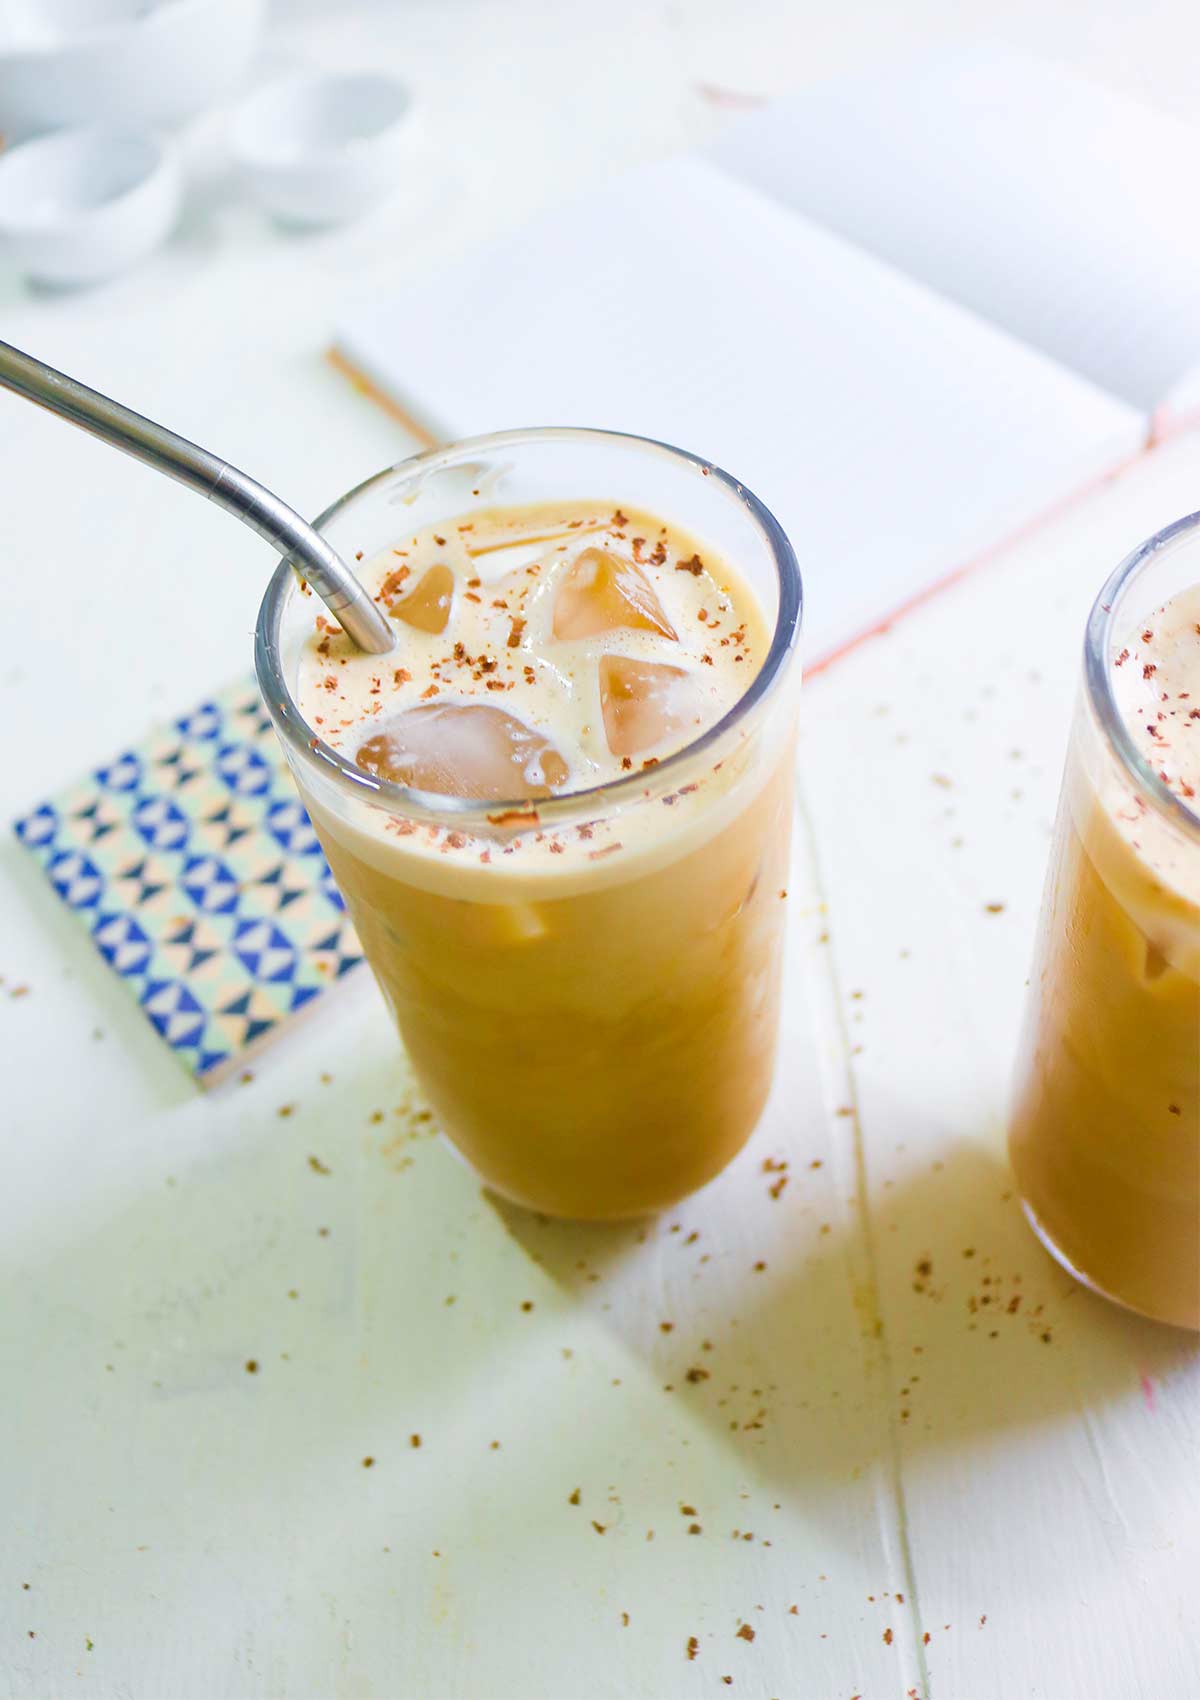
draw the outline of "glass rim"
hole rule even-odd
[[[722,743],[748,714],[772,696],[798,646],[803,616],[803,585],[795,551],[775,516],[745,485],[711,461],[658,439],[591,427],[525,427],[465,438],[416,453],[370,476],[330,503],[313,523],[319,532],[361,496],[401,472],[452,461],[462,455],[537,442],[594,440],[650,450],[695,469],[703,477],[710,478],[749,513],[772,558],[778,583],[778,606],[769,649],[748,688],[711,727],[649,769],[639,769],[593,786],[544,798],[476,799],[416,789],[371,775],[321,739],[303,717],[284,672],[278,636],[288,595],[298,593],[298,580],[287,558],[281,558],[267,585],[256,620],[254,644],[255,668],[260,691],[285,749],[364,801],[372,800],[402,814],[454,818],[456,823],[485,822],[502,812],[536,810],[539,819],[550,819],[590,807],[621,803],[643,793],[651,778],[655,789],[702,753]]]
[[[1168,525],[1135,547],[1121,562],[1102,587],[1089,613],[1084,642],[1084,675],[1088,699],[1111,748],[1130,778],[1165,820],[1200,845],[1200,816],[1169,788],[1140,753],[1118,705],[1113,687],[1113,651],[1116,641],[1116,623],[1124,596],[1138,576],[1161,554],[1200,530],[1200,512],[1194,512]]]

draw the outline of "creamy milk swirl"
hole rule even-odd
[[[681,530],[646,514],[605,503],[494,508],[408,534],[359,568],[363,582],[396,627],[397,646],[386,658],[363,654],[319,611],[299,664],[298,699],[305,718],[323,740],[377,776],[421,789],[493,801],[533,799],[587,789],[655,763],[693,740],[732,708],[758,670],[768,645],[758,605],[726,564]]]

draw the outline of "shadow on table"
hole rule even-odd
[[[613,1306],[612,1321],[631,1353],[649,1353],[664,1367],[664,1388],[776,1484],[807,1488],[856,1476],[890,1446],[889,1427],[904,1451],[974,1447],[998,1431],[1054,1425],[1113,1400],[1152,1403],[1155,1383],[1200,1362],[1200,1341],[1189,1333],[1147,1321],[1095,1297],[1064,1273],[1039,1246],[1024,1221],[1008,1171],[986,1148],[963,1141],[929,1169],[873,1191],[869,1243],[852,1221],[843,1230],[797,1225],[796,1254],[780,1269],[777,1249],[765,1270],[752,1266],[736,1284],[736,1298],[714,1311],[699,1281],[694,1304],[674,1304],[666,1336],[640,1323],[635,1305]],[[663,1230],[640,1224],[582,1226],[549,1221],[493,1199],[510,1232],[566,1291],[584,1299],[612,1280],[636,1283],[642,1243]],[[852,1408],[839,1382],[845,1341],[830,1339],[830,1319],[847,1315],[847,1295],[856,1321],[869,1408]],[[687,1203],[676,1212],[686,1242]]]
[[[22,1347],[22,1413],[7,1453],[30,1484],[53,1471],[62,1503],[88,1508],[87,1539],[71,1535],[76,1561],[98,1575],[142,1548],[177,1554],[154,1599],[168,1637],[188,1618],[191,1567],[237,1549],[243,1516],[259,1530],[286,1525],[320,1552],[396,1554],[424,1567],[434,1549],[473,1555],[458,1587],[463,1609],[525,1553],[571,1565],[602,1483],[622,1482],[630,1534],[677,1516],[676,1493],[695,1505],[707,1533],[762,1541],[776,1503],[787,1502],[831,1556],[875,1513],[871,1469],[898,1437],[906,1452],[982,1447],[994,1434],[1072,1421],[1083,1407],[1127,1400],[1200,1357],[1197,1342],[1096,1301],[1052,1264],[1025,1228],[1003,1167],[973,1144],[954,1147],[941,1164],[873,1194],[873,1260],[854,1226],[822,1228],[800,1177],[775,1200],[753,1151],[719,1185],[656,1221],[608,1227],[550,1222],[490,1198],[440,1144],[423,1136],[398,1146],[396,1057],[381,1026],[379,1050],[280,1118],[273,1095],[247,1090],[235,1118],[205,1124],[214,1144],[173,1185],[145,1186],[13,1274],[6,1316]],[[471,1431],[479,1453],[462,1454],[467,1409],[493,1411],[499,1453]],[[718,1485],[695,1440],[697,1427],[736,1460]],[[559,1291],[561,1304],[497,1243],[497,1225]],[[633,1561],[633,1545],[611,1541],[602,1549],[613,1585]],[[61,1557],[65,1535],[27,1513],[44,1551]],[[589,1515],[576,1518],[566,1496],[575,1481],[590,1482]],[[391,1572],[381,1568],[371,1609],[393,1610]],[[316,1596],[328,1571],[321,1559],[302,1585]],[[531,1612],[551,1604],[554,1590],[525,1592]],[[635,1489],[633,1455],[650,1473]],[[27,1533],[15,1558],[32,1563]],[[597,1351],[597,1329],[618,1349]]]

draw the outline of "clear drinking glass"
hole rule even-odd
[[[316,523],[345,558],[368,557],[415,529],[486,507],[569,499],[646,508],[705,540],[753,589],[773,637],[763,665],[731,712],[677,755],[596,788],[539,802],[504,805],[418,792],[375,778],[326,745],[302,719],[292,693],[298,652],[313,623],[313,604],[286,565],[277,570],[261,607],[256,636],[257,677],[294,775],[420,1083],[454,1143],[491,1187],[547,1214],[597,1218],[625,1217],[666,1206],[711,1179],[740,1148],[757,1122],[771,1083],[778,1017],[786,876],[792,812],[801,586],[795,555],[775,519],[747,490],[713,465],[661,443],[594,430],[530,430],[496,434],[420,455],[369,480],[333,505]],[[521,856],[521,846],[540,833],[562,841],[563,855]]]
[[[1101,591],[1087,624],[1082,687],[1073,726],[1019,1061],[1009,1150],[1028,1217],[1043,1243],[1074,1276],[1107,1297],[1162,1321],[1200,1329],[1200,818],[1164,784],[1135,748],[1114,695],[1114,666],[1129,633],[1140,629],[1171,596],[1200,581],[1200,514],[1160,531],[1124,561]]]

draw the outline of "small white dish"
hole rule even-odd
[[[251,193],[275,218],[292,225],[328,225],[359,217],[399,187],[412,133],[412,98],[401,83],[380,73],[340,75],[300,74],[274,82],[243,101],[234,117],[231,140],[234,161]]]
[[[215,104],[238,89],[260,39],[267,0],[0,0],[0,127],[10,139],[60,127],[102,122],[136,129],[175,125]]]
[[[0,253],[34,282],[57,286],[93,283],[113,276],[145,258],[165,240],[175,222],[181,203],[181,176],[173,148],[161,137],[91,127],[57,132],[0,154]]]

